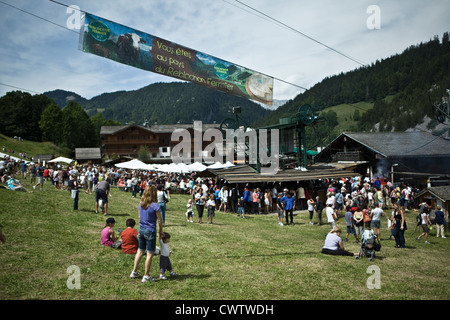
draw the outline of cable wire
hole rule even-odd
[[[264,20],[269,20],[280,26],[281,26],[295,33],[299,34],[320,45],[325,47],[330,50],[356,63],[362,66],[367,65],[367,64],[356,59],[336,49],[298,30],[284,23],[279,20],[272,17],[238,0],[234,0],[244,6],[256,12],[263,17],[264,17]],[[249,12],[237,6],[235,6],[247,12]],[[227,1],[223,0],[225,2],[229,4],[231,4]]]

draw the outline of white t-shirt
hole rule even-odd
[[[333,233],[328,233],[326,237],[325,242],[323,248],[326,249],[333,250],[337,250],[339,247],[339,243],[343,241],[341,239],[337,234]]]
[[[168,243],[164,243],[162,239],[159,239],[160,247],[160,254],[163,256],[169,257],[170,253],[169,245]]]
[[[427,221],[428,221],[429,218],[429,214],[427,213],[422,213],[421,216],[422,221],[422,225],[427,225]],[[428,216],[428,219],[427,218]]]
[[[334,221],[333,215],[334,211],[332,207],[327,206],[326,208],[326,212],[327,218],[329,223]]]

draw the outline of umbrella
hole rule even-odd
[[[60,156],[61,157],[58,157],[49,161],[50,162],[61,162],[69,164],[75,160],[68,158]]]

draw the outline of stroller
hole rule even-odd
[[[372,261],[375,256],[375,251],[380,251],[381,247],[379,240],[372,230],[365,230],[362,236],[361,241],[361,246],[359,254],[359,258],[364,256],[370,258],[367,260]]]

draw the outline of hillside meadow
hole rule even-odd
[[[130,279],[134,256],[125,254],[118,250],[100,245],[100,234],[106,219],[102,214],[95,214],[95,196],[80,192],[79,211],[72,210],[73,202],[68,191],[60,191],[53,188],[50,182],[45,182],[44,191],[35,190],[29,193],[0,189],[0,225],[7,238],[6,244],[0,245],[0,300],[26,300],[31,299],[54,300],[358,300],[362,299],[389,300],[446,300],[450,295],[448,274],[450,239],[437,239],[433,230],[429,245],[416,241],[419,231],[415,231],[415,211],[407,213],[406,249],[395,249],[393,240],[388,240],[387,219],[382,220],[382,247],[375,260],[371,262],[366,258],[356,260],[352,257],[327,256],[320,253],[325,236],[330,229],[328,225],[310,225],[308,211],[295,211],[294,226],[278,226],[276,215],[250,215],[245,219],[238,218],[235,214],[218,212],[212,225],[186,222],[185,208],[189,195],[172,194],[168,207],[164,229],[171,234],[172,265],[179,276],[150,283],[141,283],[140,279]],[[112,189],[109,214],[117,221],[115,228],[124,229],[127,218],[138,219],[138,198],[132,198],[131,193]],[[359,250],[359,245],[352,238],[344,244],[346,249],[355,252]],[[157,277],[159,273],[159,256],[153,260],[151,275]],[[73,270],[79,270],[79,288],[73,286]],[[25,187],[32,191],[29,181],[23,180]],[[342,217],[339,225],[345,229],[345,222]],[[144,264],[142,260],[139,271],[143,274]]]

